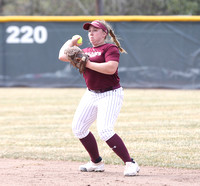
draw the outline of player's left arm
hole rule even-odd
[[[87,62],[86,67],[98,72],[105,74],[111,75],[115,73],[117,70],[119,63],[119,51],[117,47],[113,45],[111,46],[110,46],[104,54],[105,60],[106,62],[101,63],[97,63],[89,61]]]
[[[105,74],[111,75],[115,73],[118,67],[118,61],[109,61],[102,63],[91,62],[89,59],[86,65],[86,67],[92,70]]]

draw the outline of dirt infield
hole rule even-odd
[[[189,185],[196,186],[200,184],[200,170],[195,170],[177,169],[167,168],[145,167],[141,167],[141,171],[139,176],[131,177],[123,177],[123,171],[124,167],[121,165],[105,165],[105,172],[99,173],[92,172],[88,173],[79,172],[78,167],[81,163],[74,162],[58,161],[26,160],[20,160],[0,159],[0,185],[3,186],[69,186],[112,186],[133,185],[137,185],[144,186],[149,185],[176,186],[184,186]]]

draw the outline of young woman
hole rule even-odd
[[[97,143],[95,138],[89,130],[92,123],[97,119],[97,127],[100,138],[108,144],[108,145],[125,164],[124,176],[136,176],[140,169],[137,163],[131,158],[127,149],[121,138],[114,132],[114,125],[120,111],[122,105],[124,92],[120,84],[120,79],[118,75],[118,69],[120,54],[119,52],[126,52],[121,46],[115,35],[113,30],[109,24],[105,21],[95,20],[94,22],[83,24],[83,29],[88,30],[88,34],[89,40],[93,47],[88,47],[83,49],[84,52],[89,55],[89,59],[86,65],[86,70],[83,76],[87,85],[87,89],[75,113],[72,125],[72,129],[74,134],[80,141],[87,151],[91,160],[86,164],[80,166],[79,171],[94,171],[99,172],[104,171],[104,163],[99,153]],[[78,38],[68,40],[61,48],[59,54],[59,59],[62,61],[69,62],[64,52],[65,48],[77,45]],[[115,44],[108,43],[107,40],[109,36]]]

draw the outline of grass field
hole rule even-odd
[[[141,166],[154,166],[184,168],[200,169],[200,90],[149,90],[125,89],[125,96],[123,106],[117,121],[115,129],[117,133],[121,136],[128,148],[131,154]],[[88,156],[78,139],[75,138],[71,129],[71,124],[75,110],[81,97],[86,89],[66,89],[14,88],[0,88],[0,158],[13,158],[34,159],[57,160],[89,161]],[[122,162],[98,136],[95,123],[94,123],[91,129],[96,137],[99,145],[100,154],[108,164],[122,164]]]

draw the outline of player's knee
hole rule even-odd
[[[104,130],[100,130],[98,131],[100,138],[104,141],[106,141],[112,137],[115,133],[113,129],[102,129]]]
[[[72,131],[75,136],[76,137],[80,139],[86,137],[88,135],[88,131],[83,131],[79,129],[78,128],[73,126],[72,129]]]

